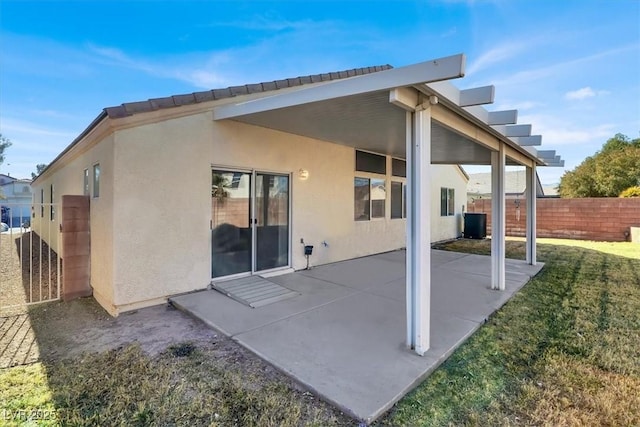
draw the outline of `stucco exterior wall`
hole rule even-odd
[[[166,112],[145,113],[142,123],[125,123],[102,141],[39,179],[34,189],[37,203],[40,187],[45,188],[45,203],[50,183],[55,184],[56,203],[65,194],[83,194],[83,170],[88,167],[91,177],[93,164],[99,162],[101,167],[100,198],[91,198],[91,282],[96,299],[112,314],[164,302],[168,296],[206,288],[211,281],[211,237],[210,222],[212,218],[211,168],[250,170],[291,175],[291,267],[302,270],[306,264],[301,240],[314,247],[310,265],[318,265],[405,247],[406,220],[391,218],[390,182],[406,179],[391,176],[391,159],[387,158],[385,217],[362,221],[354,221],[354,177],[381,177],[377,175],[355,171],[355,149],[348,147],[231,121],[213,122],[210,109],[174,118],[161,118]],[[457,237],[466,184],[465,178],[457,167],[433,165],[433,186],[432,241]],[[442,186],[456,189],[456,216],[440,217],[440,190]],[[301,169],[308,171],[309,177],[303,180],[298,174]],[[51,246],[57,248],[57,232]],[[58,229],[59,217],[51,225]]]
[[[434,242],[453,239],[461,236],[463,225],[463,213],[466,208],[466,189],[467,181],[461,171],[457,166],[447,165],[432,165],[432,185],[431,240]],[[451,216],[441,216],[440,192],[442,187],[447,188],[453,188],[455,191],[455,215]]]
[[[100,184],[100,194],[98,198],[91,197],[90,204],[91,238],[91,284],[95,298],[112,314],[116,313],[112,303],[113,299],[113,206],[114,202],[113,195],[113,137],[111,134],[86,151],[66,161],[63,167],[41,176],[33,186],[34,200],[36,204],[34,210],[35,216],[32,220],[32,228],[64,259],[64,253],[61,253],[61,243],[60,228],[62,195],[84,195],[84,170],[89,169],[91,194],[93,197],[92,176],[94,164],[99,163],[101,171]],[[44,203],[50,203],[50,185],[54,184],[54,201],[57,209],[54,221],[50,221],[48,205],[44,210],[44,218],[40,214],[40,189],[44,189]]]

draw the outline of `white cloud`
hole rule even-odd
[[[574,91],[567,92],[565,95],[565,99],[572,100],[583,100],[588,98],[597,96],[602,95],[606,95],[610,93],[609,91],[599,90],[601,91],[594,91],[591,87],[587,86],[588,87],[581,88]]]
[[[594,54],[572,59],[562,62],[557,63],[534,69],[513,73],[502,79],[495,79],[494,84],[497,86],[504,86],[530,84],[534,81],[549,77],[552,77],[557,80],[559,76],[566,72],[575,73],[578,65],[582,66],[586,63],[602,59],[606,57],[625,53],[631,51],[638,50],[638,44],[630,44],[599,52]]]
[[[518,42],[509,42],[493,48],[479,56],[474,62],[470,64],[466,71],[466,74],[472,75],[495,64],[508,60],[526,50],[528,47],[526,43]]]
[[[604,123],[592,126],[585,126],[581,127],[574,123],[566,123],[561,116],[553,116],[546,114],[528,114],[519,118],[518,123],[531,123],[533,126],[533,133],[543,135],[543,144],[541,149],[551,149],[557,146],[573,146],[580,145],[590,148],[586,151],[591,154],[589,150],[594,147],[593,153],[601,146],[603,142],[615,134],[616,125],[609,123]],[[585,150],[581,150],[579,154],[584,157]]]
[[[586,87],[573,91],[567,92],[564,97],[569,100],[581,100],[592,97],[596,96],[596,92],[590,87]]]

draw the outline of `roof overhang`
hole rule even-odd
[[[447,81],[464,76],[465,56],[461,54],[412,65],[310,86],[303,86],[296,90],[252,100],[218,106],[213,111],[213,120],[232,120],[316,139],[404,158],[406,147],[407,111],[417,103],[432,102],[432,164],[491,164],[491,151],[496,151],[501,143],[505,145],[508,164],[545,165],[548,160],[540,158],[532,145],[539,143],[539,136],[530,136],[531,125],[516,125],[517,110],[489,112],[480,105],[494,102],[494,86],[460,90]]]

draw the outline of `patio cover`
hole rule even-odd
[[[430,310],[430,197],[430,164],[463,164],[492,165],[492,289],[505,290],[505,202],[504,181],[505,165],[523,165],[527,171],[527,262],[536,264],[535,241],[535,169],[542,165],[561,165],[562,161],[553,151],[538,152],[533,146],[542,143],[539,135],[531,135],[531,125],[518,125],[516,110],[488,112],[482,105],[493,103],[495,88],[491,86],[460,90],[446,80],[464,77],[465,55],[452,56],[364,75],[302,87],[263,98],[215,107],[213,120],[232,120],[406,159],[407,163],[407,345],[422,356],[429,348]]]

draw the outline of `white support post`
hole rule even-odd
[[[537,183],[536,172],[536,167],[535,164],[531,167],[526,167],[526,190],[527,198],[526,203],[527,207],[526,218],[526,260],[529,265],[536,265],[536,206],[537,201],[536,188]]]
[[[420,355],[424,355],[429,348],[430,344],[431,266],[430,226],[431,220],[431,113],[429,104],[417,105],[415,113],[408,113],[412,118],[407,124],[407,133],[412,136],[407,138],[407,163],[408,181],[407,194],[408,198],[407,211],[407,345]]]
[[[492,196],[492,221],[491,244],[491,260],[492,266],[491,289],[505,290],[505,239],[506,229],[505,224],[506,220],[505,207],[505,158],[504,143],[500,142],[500,146],[499,151],[491,152]]]

